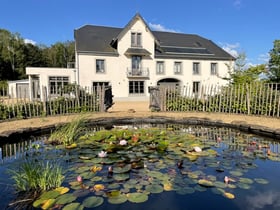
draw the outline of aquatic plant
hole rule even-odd
[[[81,117],[79,117],[71,122],[72,123],[66,124],[64,125],[55,130],[50,136],[48,140],[49,143],[59,144],[63,144],[66,146],[71,146],[75,141],[75,140],[79,138],[79,137],[85,129],[85,117],[83,116]]]
[[[47,161],[47,162],[26,161],[17,169],[19,170],[13,169],[15,170],[9,170],[9,171],[12,176],[11,178],[15,181],[15,186],[18,192],[19,191],[32,191],[37,192],[49,190],[60,186],[64,179],[64,177],[62,173],[62,167],[57,163]]]
[[[214,138],[206,139],[194,133],[182,133],[174,129],[140,128],[136,129],[116,129],[87,132],[74,143],[79,147],[69,153],[65,160],[71,160],[64,186],[70,188],[69,192],[61,195],[51,190],[46,199],[41,197],[33,203],[34,207],[43,209],[46,205],[50,208],[77,209],[84,207],[89,208],[94,208],[101,205],[105,202],[112,204],[121,204],[126,202],[135,203],[142,203],[148,201],[152,195],[171,191],[180,195],[190,194],[197,192],[209,191],[229,199],[234,199],[240,195],[236,188],[247,190],[258,184],[266,184],[270,182],[262,177],[251,177],[248,172],[258,166],[252,161],[257,158],[256,153],[263,159],[269,159],[272,155],[264,156],[266,149],[262,149],[262,153],[257,148],[252,151],[247,151],[248,139],[238,136],[235,140],[239,146],[237,150],[232,150],[233,141],[227,142],[225,136],[218,141]],[[220,143],[224,149],[218,148]],[[227,183],[223,177],[228,177]]]

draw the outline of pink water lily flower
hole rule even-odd
[[[127,141],[123,139],[124,140],[120,140],[119,144],[122,145],[127,145]]]
[[[105,151],[106,152],[102,151],[98,153],[98,156],[101,158],[103,158],[107,156],[107,152]]]
[[[78,182],[82,182],[83,180],[81,176],[80,175],[76,177],[78,178],[76,178]]]

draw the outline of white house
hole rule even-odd
[[[228,83],[221,78],[228,76],[229,66],[233,66],[235,58],[211,41],[198,35],[168,32],[152,31],[138,12],[124,28],[120,28],[100,26],[86,25],[79,28],[74,31],[75,42],[76,46],[76,61],[75,68],[69,69],[41,68],[27,68],[26,72],[29,78],[31,94],[31,98],[39,97],[37,87],[44,86],[49,87],[49,90],[55,90],[67,83],[76,83],[83,87],[89,87],[101,85],[111,85],[114,98],[114,100],[148,100],[149,96],[148,86],[161,85],[177,85],[184,86],[191,85],[193,92],[198,91],[201,84],[218,84],[223,85]]]

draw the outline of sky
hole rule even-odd
[[[19,33],[22,38],[28,42],[50,46],[57,42],[74,41],[74,30],[79,28],[87,24],[123,28],[131,19],[136,13],[140,14],[152,30],[167,31],[179,33],[196,34],[211,40],[221,47],[235,56],[239,53],[246,53],[246,64],[253,65],[268,63],[270,49],[273,49],[273,42],[280,38],[280,22],[279,20],[280,0],[171,0],[64,0],[0,0],[0,28],[5,29],[13,33]]]

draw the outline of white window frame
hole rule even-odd
[[[200,62],[193,62],[193,75],[200,75]]]
[[[140,32],[131,32],[131,47],[142,47],[142,33]]]
[[[164,61],[157,61],[156,64],[156,74],[161,75],[165,74],[165,65]]]
[[[48,78],[49,86],[50,90],[49,91],[51,95],[61,95],[63,92],[63,88],[69,84],[70,80],[71,79],[67,76],[49,76]]]
[[[136,81],[132,80],[134,81],[129,81],[129,82],[128,86],[129,84],[128,92],[129,90],[129,95],[144,95],[145,93],[145,81],[139,80]]]
[[[175,61],[174,64],[174,74],[182,74],[182,62],[180,61]]]
[[[218,64],[216,62],[212,62],[210,65],[210,74],[213,75],[217,75],[218,73]]]
[[[96,59],[95,66],[97,75],[98,74],[100,74],[101,72],[101,74],[106,72],[105,59]],[[101,67],[98,67],[98,63],[101,62],[102,62],[101,65],[102,63]]]

